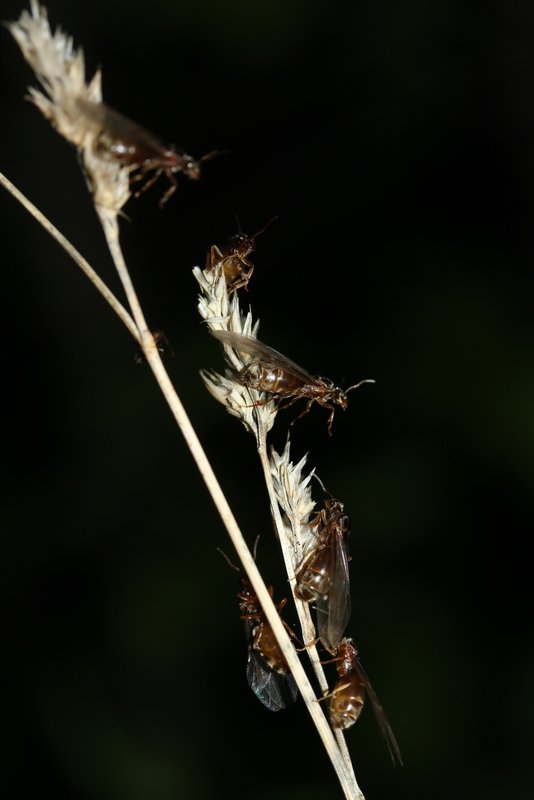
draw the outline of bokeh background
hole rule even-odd
[[[220,351],[198,322],[192,266],[237,230],[234,214],[251,234],[275,214],[280,217],[258,240],[249,298],[264,340],[308,368],[346,385],[369,376],[378,382],[357,392],[327,437],[324,412],[316,408],[292,430],[294,457],[304,455],[352,516],[352,634],[400,743],[406,767],[393,769],[369,708],[347,737],[366,798],[485,800],[533,797],[533,681],[531,536],[533,530],[534,402],[534,6],[530,3],[466,3],[459,0],[335,3],[312,0],[203,1],[48,0],[50,18],[84,46],[90,73],[102,64],[106,102],[197,157],[217,147],[229,152],[206,165],[199,184],[185,181],[162,213],[156,187],[128,205],[122,232],[124,248],[149,320],[173,345],[165,361],[249,540],[261,535],[258,559],[278,598],[286,592],[252,438],[203,390],[199,368],[223,366]],[[221,800],[225,798],[320,800],[342,795],[301,702],[293,710],[272,715],[256,700],[245,681],[246,649],[236,603],[236,577],[215,550],[234,556],[222,525],[146,366],[135,363],[135,344],[69,259],[6,193],[2,192],[2,458],[3,715],[2,784],[20,796],[109,800]],[[73,151],[22,97],[33,78],[6,29],[0,33],[1,169],[47,214],[118,291],[118,284]],[[279,416],[272,443],[282,448],[291,413]],[[1,19],[16,19],[24,4],[1,0]]]

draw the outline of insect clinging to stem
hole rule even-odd
[[[322,699],[329,699],[329,706],[330,718],[333,728],[344,729],[350,727],[358,720],[364,705],[366,695],[368,696],[380,730],[386,741],[390,755],[394,764],[403,765],[401,753],[393,731],[374,690],[360,662],[357,650],[351,638],[344,638],[339,645],[334,659],[338,674],[338,680],[332,691]]]
[[[330,496],[325,501],[324,507],[310,524],[317,527],[317,543],[298,567],[296,573],[295,595],[302,600],[316,605],[318,634],[320,640],[324,647],[332,653],[336,651],[350,618],[351,610],[351,603],[347,545],[347,540],[350,530],[350,521],[344,510],[344,504]]]
[[[238,596],[241,617],[244,621],[248,648],[246,672],[247,682],[260,701],[271,711],[278,711],[290,707],[296,700],[298,693],[297,686],[256,594],[248,577],[242,574]],[[230,561],[223,551],[218,550],[237,573],[242,571]],[[288,601],[284,598],[275,606],[280,613]],[[273,597],[273,589],[271,585],[268,589],[269,596]]]

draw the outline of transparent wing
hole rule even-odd
[[[157,151],[161,149],[163,143],[155,135],[142,126],[103,103],[90,103],[84,100],[78,100],[78,103],[86,116],[93,120],[98,126],[103,128],[111,137],[119,139],[128,139],[137,142],[140,148],[143,146]]]
[[[254,337],[227,331],[214,330],[210,330],[211,334],[224,345],[231,347],[239,352],[252,355],[255,360],[264,367],[272,369],[279,368],[291,374],[307,385],[316,383],[316,379],[301,367],[277,351],[263,343]]]
[[[357,672],[365,687],[367,695],[370,701],[379,729],[385,740],[391,757],[394,764],[403,765],[400,749],[390,724],[384,711],[362,665],[357,657],[353,665],[353,669]]]
[[[298,692],[296,684],[291,674],[282,674],[271,669],[265,661],[259,652],[249,646],[246,673],[249,685],[260,701],[270,710],[275,712],[289,707],[295,703]]]
[[[329,588],[328,595],[317,600],[317,615],[318,635],[324,647],[331,652],[335,652],[342,638],[351,614],[351,604],[349,570],[346,541],[340,530],[336,530],[330,550]]]

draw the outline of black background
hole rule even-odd
[[[220,147],[229,153],[207,164],[198,184],[184,180],[163,213],[156,205],[164,184],[128,204],[121,232],[124,250],[151,326],[164,330],[174,349],[166,364],[249,541],[261,534],[258,560],[279,598],[285,588],[252,439],[204,390],[197,370],[223,366],[220,351],[198,322],[192,266],[203,263],[206,249],[236,232],[235,214],[250,234],[276,214],[280,217],[258,240],[249,299],[261,323],[261,338],[309,369],[348,385],[369,376],[378,382],[351,395],[350,409],[337,414],[331,439],[319,408],[296,425],[291,436],[296,460],[308,451],[310,463],[351,515],[352,634],[401,745],[406,767],[392,769],[369,709],[347,737],[366,798],[520,799],[532,796],[532,717],[534,711],[530,541],[533,529],[534,435],[534,284],[532,231],[534,167],[534,7],[530,3],[360,2],[351,6],[307,0],[202,2],[99,0],[83,3],[49,0],[49,16],[85,48],[89,75],[101,64],[106,102],[196,156]],[[77,268],[6,192],[0,194],[2,235],[3,529],[5,764],[1,779],[20,795],[140,800],[235,798],[311,800],[341,796],[333,773],[302,704],[279,714],[268,713],[245,685],[246,650],[235,598],[236,579],[215,549],[233,550],[147,366],[135,364],[135,344]],[[74,152],[22,97],[34,78],[6,29],[0,33],[1,169],[52,219],[118,292],[118,284]],[[273,443],[282,448],[291,412],[278,417]],[[1,0],[2,19],[16,19],[22,5]]]

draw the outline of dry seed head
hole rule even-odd
[[[35,0],[31,0],[31,14],[24,10],[17,21],[6,25],[17,42],[26,60],[32,68],[46,94],[33,87],[29,88],[29,97],[58,132],[68,141],[76,146],[81,154],[86,175],[96,204],[118,211],[130,197],[128,169],[116,162],[104,159],[97,154],[96,140],[101,128],[95,121],[99,115],[86,113],[84,109],[99,107],[102,102],[101,73],[98,69],[88,85],[85,79],[85,63],[82,49],[74,50],[72,39],[58,28],[52,35],[46,9]]]
[[[241,419],[246,428],[258,438],[260,424],[266,433],[272,428],[276,414],[276,403],[261,393],[246,387],[237,379],[236,374],[247,366],[248,360],[243,355],[225,346],[225,357],[230,369],[223,375],[211,370],[202,370],[201,375],[208,390],[233,415]],[[228,291],[224,270],[208,270],[195,267],[193,273],[200,287],[198,302],[198,311],[210,329],[229,331],[256,337],[259,321],[254,322],[250,310],[245,315],[241,311],[237,293],[233,293],[231,299],[228,299]]]
[[[295,465],[290,461],[290,443],[288,439],[283,452],[279,455],[272,447],[270,459],[270,465],[273,484],[278,502],[286,517],[285,530],[292,554],[293,568],[295,572],[298,566],[315,545],[317,540],[316,526],[307,524],[315,506],[311,493],[311,479],[314,474],[313,470],[304,477],[302,473],[307,461],[307,454]]]

